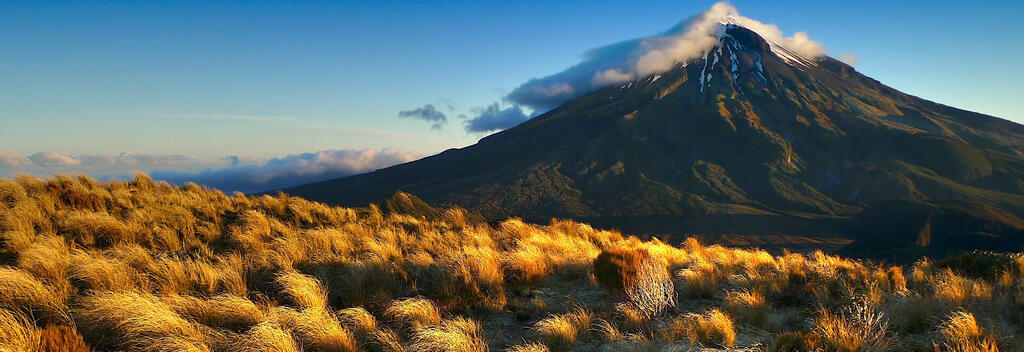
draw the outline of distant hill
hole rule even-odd
[[[881,246],[894,253],[945,251],[951,248],[1004,247],[1018,251],[1024,243],[1024,126],[1003,119],[953,108],[898,92],[832,58],[805,59],[741,26],[723,24],[719,43],[702,58],[677,65],[673,70],[593,92],[508,130],[484,138],[475,145],[369,173],[285,189],[287,193],[338,205],[357,206],[379,201],[400,190],[422,197],[426,202],[443,206],[458,205],[492,220],[517,215],[527,220],[545,222],[552,217],[571,218],[629,232],[654,234],[843,236],[855,240],[850,252]],[[924,220],[931,217],[932,241],[916,241]]]

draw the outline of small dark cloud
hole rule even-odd
[[[252,163],[251,159],[232,157],[223,158],[233,166],[194,172],[166,171],[159,170],[149,173],[152,178],[180,185],[189,182],[206,185],[227,192],[239,191],[248,193],[268,191],[362,173],[418,159],[421,155],[388,148],[380,150],[371,149],[355,150],[332,150],[290,155],[279,158],[274,158],[262,163]]]
[[[445,124],[447,123],[447,116],[443,113],[435,108],[432,104],[427,104],[422,107],[411,110],[399,111],[399,117],[404,118],[410,118],[424,120],[432,123],[432,129],[438,130]]]
[[[473,109],[476,116],[465,121],[464,120],[466,132],[488,132],[506,129],[517,125],[531,118],[517,105],[515,105],[502,110],[496,102],[483,108]]]

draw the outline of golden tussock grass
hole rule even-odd
[[[947,317],[939,327],[940,340],[936,342],[935,349],[950,352],[994,352],[999,351],[997,343],[997,338],[980,327],[974,315],[970,313],[962,311],[958,311]]]
[[[206,350],[203,340],[203,335],[196,325],[178,315],[156,297],[147,294],[107,292],[81,298],[82,302],[74,310],[77,326],[87,339],[103,346],[123,348],[140,351],[160,351],[169,346],[192,351]]]
[[[67,326],[50,324],[39,331],[40,335],[39,350],[49,352],[89,352],[93,349],[87,345],[80,334],[74,329]]]
[[[59,176],[46,180],[21,175],[14,181],[0,180],[0,297],[2,349],[73,351],[98,350],[183,351],[374,351],[552,349],[652,351],[690,349],[690,344],[751,350],[761,345],[778,352],[818,348],[829,351],[884,350],[896,345],[910,350],[1019,351],[1024,323],[1024,255],[980,252],[898,266],[838,257],[821,252],[772,254],[763,250],[730,248],[689,239],[677,246],[654,239],[645,240],[557,218],[546,224],[531,224],[515,218],[493,223],[476,222],[460,209],[448,209],[436,221],[383,211],[379,207],[339,208],[284,195],[229,195],[193,184],[177,187],[139,175],[127,182],[97,182],[86,177]],[[575,309],[553,315],[551,308],[568,299]]]
[[[195,321],[210,327],[227,329],[234,331],[245,331],[265,320],[265,314],[256,304],[245,298],[228,294],[224,294],[205,299],[189,296],[170,295],[160,296],[161,301],[171,310],[181,316]]]
[[[70,320],[64,305],[65,297],[50,290],[47,286],[25,270],[6,268],[0,268],[0,308],[12,310],[21,310],[28,314],[33,314],[54,323],[66,323]]]
[[[0,350],[7,351],[33,351],[39,349],[40,338],[40,334],[35,328],[33,323],[23,314],[9,311],[4,309],[0,309]]]
[[[365,343],[371,339],[374,333],[378,330],[378,326],[376,318],[363,307],[354,307],[337,311],[337,316],[342,325],[354,334],[360,342]]]
[[[483,336],[483,332],[479,324],[469,319],[459,317],[454,319],[442,321],[439,325],[428,326],[417,329],[412,338],[411,350],[429,352],[488,352],[488,346]]]
[[[327,307],[327,293],[325,287],[314,277],[295,272],[286,272],[278,275],[275,279],[275,283],[279,289],[283,301],[300,309],[316,308],[323,309]]]
[[[301,351],[298,344],[294,341],[293,337],[276,323],[269,321],[265,321],[253,327],[232,344],[231,350],[238,352],[297,352]]]
[[[548,352],[550,351],[546,345],[539,343],[533,342],[535,343],[526,343],[513,346],[505,350],[507,352]]]
[[[671,321],[662,334],[670,341],[685,339],[690,342],[710,347],[731,347],[735,344],[736,334],[732,319],[726,314],[717,309],[712,309],[703,314],[689,313],[678,317]]]
[[[818,316],[812,321],[813,327],[813,333],[819,337],[826,350],[844,352],[871,351],[887,351],[896,349],[896,343],[889,331],[888,324],[884,313],[877,311],[867,300],[858,300],[847,306],[840,314],[827,310],[819,310]]]
[[[343,327],[336,317],[329,311],[322,307],[316,307],[308,308],[298,311],[285,307],[279,307],[272,312],[273,319],[279,322],[283,328],[291,332],[298,342],[304,347],[311,350],[333,352],[354,352],[359,350],[359,344],[353,335],[347,328]]]
[[[759,292],[751,290],[734,290],[726,293],[724,301],[724,309],[739,320],[753,326],[761,326],[765,323],[769,309],[765,298]]]
[[[594,315],[582,308],[576,308],[573,310],[563,314],[552,315],[534,324],[532,328],[540,338],[546,346],[554,350],[564,350],[568,349],[584,334],[588,333]]]
[[[426,326],[435,325],[441,321],[441,314],[436,304],[431,300],[421,297],[414,297],[401,300],[393,301],[387,308],[385,315],[388,319],[396,323],[400,326],[413,330]]]

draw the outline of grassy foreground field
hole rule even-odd
[[[693,239],[676,246],[594,229],[585,224],[556,220],[543,227],[512,219],[493,225],[474,223],[459,209],[449,209],[432,221],[401,214],[384,214],[376,207],[357,209],[332,207],[294,197],[227,195],[191,184],[176,188],[141,175],[129,182],[100,183],[84,177],[0,179],[0,351],[76,351],[99,350],[166,351],[684,351],[707,349],[796,351],[1024,351],[1024,255],[975,253],[902,267],[844,259],[820,253],[771,255],[765,251],[702,245]]]

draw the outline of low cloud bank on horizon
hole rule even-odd
[[[825,55],[825,50],[819,42],[810,39],[805,32],[799,32],[787,37],[775,24],[767,24],[740,15],[738,9],[727,2],[717,2],[706,11],[684,20],[660,34],[619,42],[586,51],[581,62],[555,74],[528,80],[504,96],[501,101],[484,107],[473,109],[473,114],[463,121],[466,133],[486,133],[510,128],[569,101],[609,85],[627,82],[671,69],[674,65],[701,57],[718,42],[718,33],[721,22],[726,21],[746,27],[776,45],[780,45],[804,57],[813,59]],[[842,60],[853,65],[857,59],[851,54],[844,54]]]
[[[368,172],[421,158],[421,154],[400,151],[391,147],[379,150],[371,149],[354,150],[350,149],[328,150],[309,153],[294,154],[261,162],[256,162],[233,156],[222,158],[233,165],[225,168],[208,169],[198,172],[188,172],[156,170],[150,173],[150,177],[179,185],[192,182],[219,189],[227,193],[237,191],[248,193],[269,191]]]
[[[12,152],[0,150],[0,169],[29,167],[48,168],[74,167],[79,166],[89,167],[110,166],[168,166],[198,163],[197,159],[182,155],[144,155],[129,153],[123,153],[116,155],[96,155],[86,154],[73,156],[50,152],[39,152],[26,156]]]
[[[421,158],[424,154],[402,151],[392,148],[378,149],[340,149],[288,155],[267,160],[238,156],[227,156],[214,163],[178,155],[138,155],[125,152],[115,156],[105,155],[84,155],[72,156],[49,152],[40,152],[26,156],[12,152],[0,150],[0,175],[12,176],[19,173],[24,173],[46,177],[56,174],[86,174],[102,180],[129,178],[133,172],[140,171],[148,173],[151,178],[179,185],[192,182],[221,190],[226,193],[238,191],[248,193],[268,191],[368,172]]]

